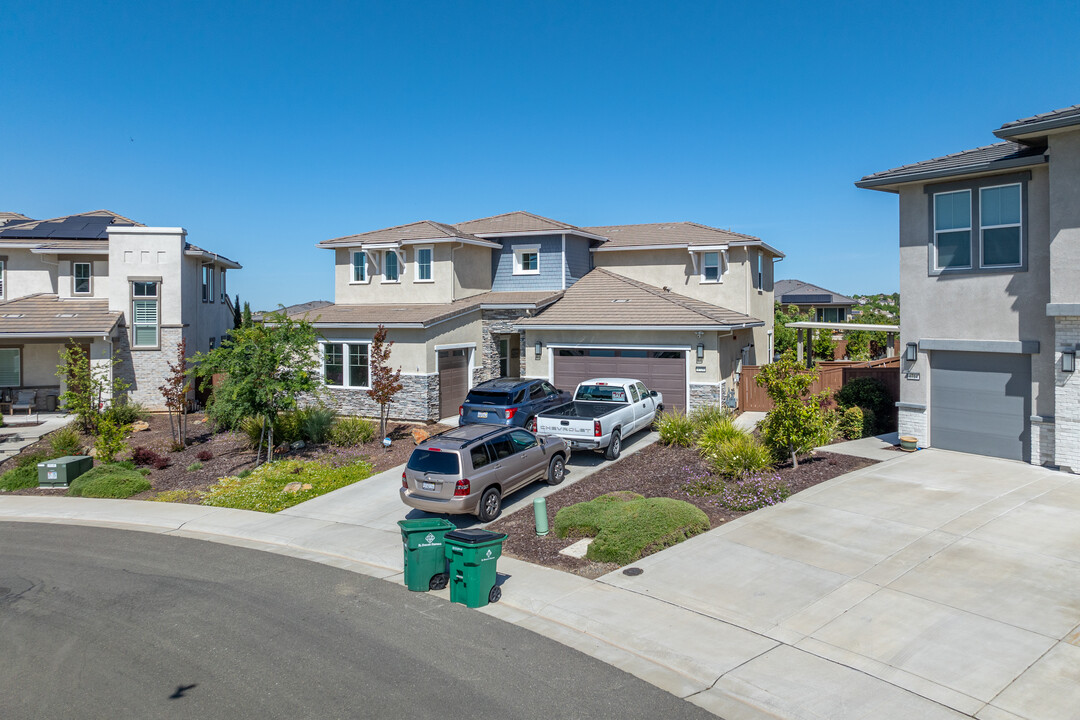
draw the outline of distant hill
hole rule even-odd
[[[898,322],[900,317],[900,298],[899,293],[879,293],[865,295],[855,294],[851,296],[858,304],[852,307],[849,314],[852,320],[857,322],[859,318],[868,319],[867,316],[874,316],[879,319],[887,319],[893,322]]]

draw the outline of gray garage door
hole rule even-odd
[[[1026,461],[1030,458],[1031,367],[1029,355],[933,351],[929,354],[931,369],[930,410],[930,445],[940,448]]]
[[[457,415],[459,406],[463,403],[468,391],[468,350],[464,349],[438,350],[438,367],[440,386],[440,412],[442,419]]]
[[[626,349],[557,349],[554,355],[554,384],[561,389],[571,391],[582,381],[597,377],[622,377],[639,379],[651,389],[662,393],[665,408],[686,409],[686,360],[684,351],[657,351]]]

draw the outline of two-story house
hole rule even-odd
[[[814,310],[814,320],[818,322],[841,323],[850,320],[852,307],[857,304],[854,299],[798,279],[784,279],[775,281],[774,294],[776,302],[783,306],[794,306],[803,312]]]
[[[900,286],[905,305],[901,326],[903,357],[899,413],[901,433],[916,436],[922,445],[1022,460],[1080,471],[1080,382],[1075,373],[1075,357],[1080,344],[1080,172],[1080,105],[1004,124],[993,132],[1002,142],[869,175],[855,185],[899,194]]]
[[[368,355],[373,332],[381,323],[394,343],[390,364],[402,370],[404,387],[390,410],[394,417],[429,420],[454,416],[471,385],[500,376],[542,377],[568,389],[590,375],[631,375],[663,392],[668,407],[686,408],[723,401],[732,394],[740,365],[767,362],[771,355],[773,261],[784,256],[757,238],[692,223],[580,227],[520,211],[451,225],[426,221],[323,241],[319,245],[335,254],[335,304],[292,315],[312,321],[324,338],[321,347],[326,398],[341,413],[373,415],[377,408],[366,395],[370,377]]]
[[[226,271],[241,268],[236,262],[188,243],[183,227],[149,227],[105,210],[44,220],[33,220],[12,212],[0,214],[0,350],[0,395],[9,396],[17,389],[37,390],[37,406],[44,410],[64,388],[56,373],[63,347],[74,344],[87,349],[93,365],[130,382],[129,397],[151,409],[163,408],[160,390],[181,338],[186,338],[189,354],[213,348],[233,326],[232,308],[226,292]]]

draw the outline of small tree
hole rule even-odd
[[[242,313],[241,322],[241,327],[250,327],[253,323],[252,314],[249,302],[245,302]]]
[[[239,293],[235,297],[235,302],[233,306],[233,317],[234,329],[241,328],[243,321]]]
[[[103,366],[94,367],[87,352],[80,346],[72,344],[67,346],[60,353],[61,361],[55,374],[66,383],[66,389],[60,396],[60,401],[67,411],[75,415],[77,427],[84,432],[91,434],[97,434],[98,427],[107,399],[112,400],[122,395],[131,385],[125,381],[115,377],[109,382],[110,368]],[[110,362],[113,367],[120,363],[119,357],[115,354]]]
[[[765,442],[779,458],[789,455],[794,467],[798,467],[798,454],[809,452],[812,448],[829,441],[829,431],[823,406],[829,395],[828,390],[813,396],[808,391],[817,378],[817,369],[800,367],[792,355],[788,352],[778,361],[761,367],[755,379],[758,385],[764,387],[773,403],[773,408],[760,425]]]
[[[187,378],[186,339],[182,339],[177,347],[177,353],[175,362],[168,362],[169,372],[165,383],[158,388],[163,396],[168,414],[174,449],[181,449],[186,448],[187,412],[187,396],[192,386]]]
[[[381,323],[374,335],[369,351],[370,387],[366,394],[374,401],[380,405],[380,436],[385,438],[389,412],[389,406],[393,398],[403,387],[400,368],[396,370],[391,370],[388,361],[393,342],[386,340],[387,332],[385,327]]]

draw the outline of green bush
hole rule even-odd
[[[118,400],[106,409],[104,415],[111,418],[118,425],[129,425],[137,421],[145,419],[148,415],[147,411],[140,403],[129,400],[126,396],[121,396]]]
[[[195,461],[185,468],[188,472],[192,472],[197,471],[202,469],[203,465],[201,461]]]
[[[263,435],[265,424],[265,419],[261,416],[250,416],[243,419],[240,423],[240,429],[247,439],[249,447],[254,448],[258,446]],[[265,437],[262,441],[265,442]]]
[[[371,441],[376,436],[377,428],[374,422],[358,417],[348,417],[337,420],[332,427],[330,433],[330,442],[334,445],[345,447],[353,447]]]
[[[362,460],[339,468],[317,461],[283,460],[263,465],[243,477],[227,477],[219,479],[215,485],[211,486],[202,504],[213,506],[252,510],[273,513],[367,478],[373,473],[371,464]],[[301,489],[294,492],[287,492],[283,489],[293,482],[312,485],[309,489]]]
[[[893,401],[886,385],[877,378],[866,377],[851,380],[836,393],[836,401],[841,408],[861,407],[865,410],[869,410],[874,420],[866,434],[871,435],[891,430],[889,419],[892,417]]]
[[[107,414],[102,416],[98,422],[95,444],[96,457],[100,462],[108,464],[114,462],[117,455],[124,451],[127,447],[125,439],[131,426],[118,424],[112,415]]]
[[[849,440],[859,439],[864,436],[864,416],[863,409],[857,406],[846,408],[839,415],[839,419],[837,425],[837,432],[843,437]]]
[[[700,433],[710,426],[731,418],[731,412],[719,404],[710,404],[697,407],[690,412],[689,416],[695,427],[696,432]]]
[[[657,424],[660,442],[666,445],[675,445],[687,447],[693,445],[694,433],[694,423],[686,414],[676,411],[664,411],[659,417]]]
[[[72,426],[67,426],[52,433],[50,437],[50,445],[54,457],[61,457],[79,454],[82,448],[81,438],[78,432]]]
[[[15,457],[15,467],[4,472],[0,477],[0,491],[11,491],[28,488],[37,487],[38,481],[37,464],[56,457],[50,454],[39,451],[25,454]]]
[[[706,531],[711,527],[708,518],[703,511],[687,502],[670,498],[645,498],[630,492],[598,497],[591,501],[562,508],[556,515],[554,528],[557,535],[564,538],[573,533],[595,537],[586,554],[587,558],[596,562],[630,563],[645,555],[676,544],[688,538]]]
[[[111,463],[97,466],[72,481],[67,494],[74,497],[114,498],[123,499],[150,489],[151,485],[143,474],[120,463]]]
[[[325,443],[329,437],[335,418],[333,411],[325,408],[311,408],[304,410],[301,425],[302,438],[306,441],[313,443]]]
[[[763,472],[772,468],[774,459],[772,451],[752,435],[744,434],[733,437],[722,443],[711,453],[704,456],[715,472],[728,477],[739,477],[750,474]]]
[[[718,450],[720,446],[730,440],[748,435],[749,433],[736,426],[733,417],[727,416],[705,426],[698,435],[696,443],[701,454],[705,457],[710,457]]]
[[[275,445],[279,445],[283,443],[291,443],[302,438],[303,432],[303,425],[306,413],[302,410],[295,410],[279,413],[274,422],[274,430],[273,437]]]

